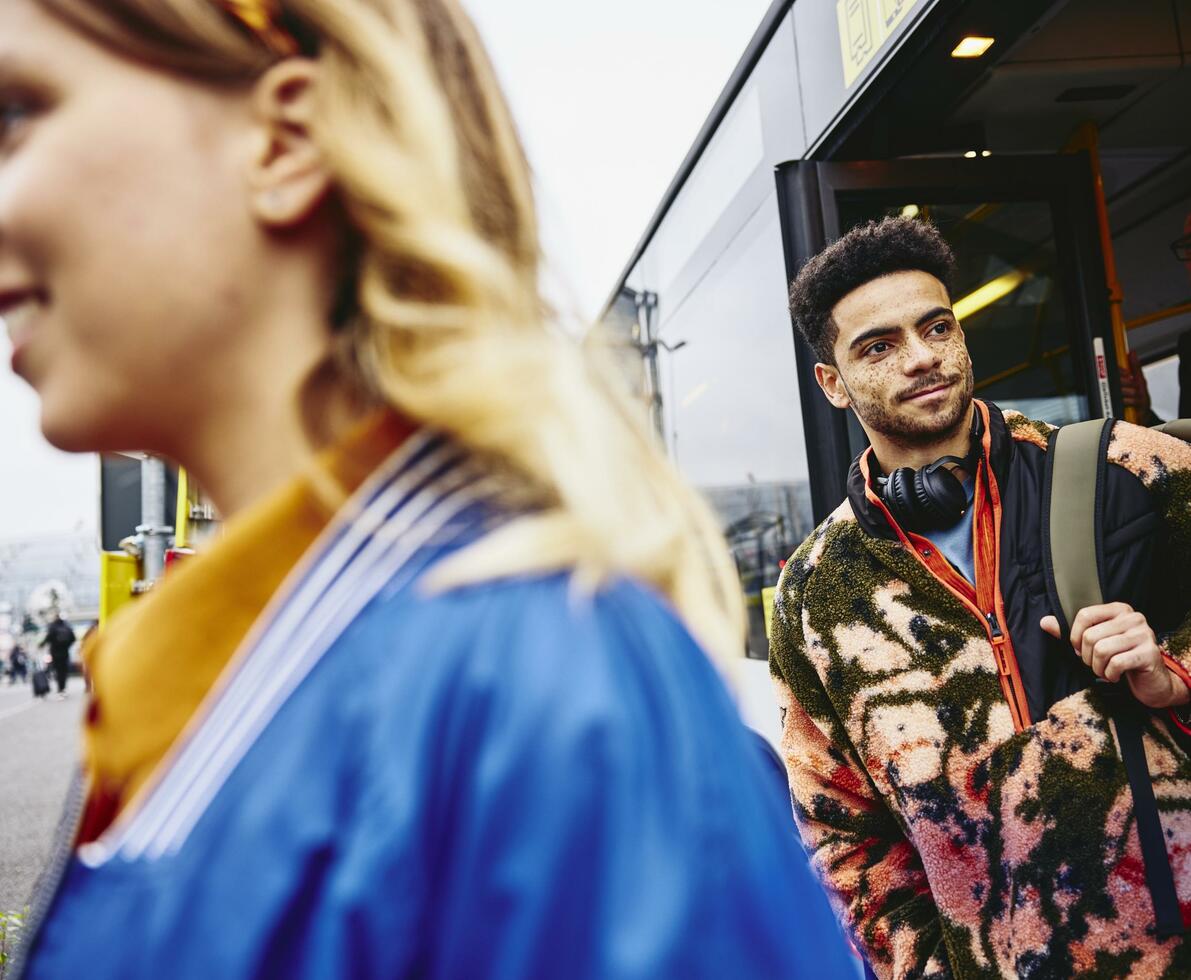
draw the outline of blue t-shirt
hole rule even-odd
[[[975,584],[975,573],[973,543],[973,509],[971,505],[973,501],[975,484],[973,479],[968,479],[964,483],[968,504],[961,518],[950,528],[932,532],[929,539],[932,543],[970,583]]]

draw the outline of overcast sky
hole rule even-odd
[[[595,316],[771,0],[605,0],[598,4],[567,0],[465,0],[487,42],[521,128],[537,179],[553,299],[564,302],[568,313],[589,319]],[[70,457],[52,450],[38,434],[36,398],[7,369],[7,337],[0,339],[0,539],[96,526],[98,465],[93,457]]]

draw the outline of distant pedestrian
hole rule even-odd
[[[55,612],[55,618],[50,624],[45,635],[41,641],[40,646],[49,646],[51,663],[57,685],[57,696],[59,700],[64,699],[70,664],[70,651],[76,640],[73,630],[62,618],[60,613]]]
[[[23,684],[27,678],[28,668],[28,657],[20,643],[15,643],[9,655],[9,661],[10,683],[15,683],[19,680]]]

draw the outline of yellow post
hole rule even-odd
[[[771,639],[771,635],[773,615],[773,609],[777,591],[777,586],[762,588],[761,597],[763,611],[765,632],[767,639]]]
[[[178,468],[178,487],[176,503],[175,530],[175,549],[183,549],[189,547],[190,523],[190,498],[188,476],[185,468]]]
[[[134,584],[140,576],[139,562],[136,557],[123,552],[100,552],[100,588],[99,625],[101,630],[111,616],[135,597]]]

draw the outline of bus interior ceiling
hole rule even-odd
[[[1040,18],[1038,5],[1000,0],[974,0],[947,5],[937,25],[899,74],[895,68],[857,122],[825,151],[831,159],[848,160],[947,157],[985,151],[993,155],[1063,153],[1083,124],[1092,123],[1098,134],[1100,163],[1130,345],[1145,363],[1172,354],[1179,335],[1191,328],[1191,267],[1176,258],[1171,244],[1191,231],[1191,52],[1191,0],[1069,0],[1046,7]],[[957,40],[970,33],[998,39],[984,58],[967,61],[950,57]]]

